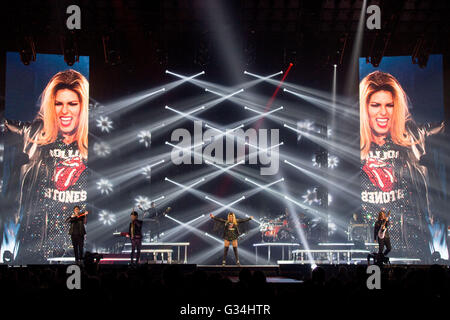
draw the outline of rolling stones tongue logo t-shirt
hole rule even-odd
[[[362,162],[362,186],[361,199],[363,203],[374,207],[384,208],[395,207],[395,203],[404,201],[407,190],[407,184],[404,174],[400,173],[402,166],[401,155],[402,149],[396,145],[388,138],[384,145],[380,146],[374,143],[372,143],[368,158]],[[375,209],[377,213],[380,210]]]
[[[373,226],[378,212],[383,208],[391,212],[391,226],[390,230],[391,238],[398,244],[401,238],[401,227],[405,213],[408,212],[410,202],[408,188],[408,183],[409,179],[402,160],[404,149],[392,142],[391,138],[387,138],[385,144],[381,146],[374,143],[372,143],[367,159],[362,162],[361,179],[361,198],[363,214],[370,226]]]
[[[70,238],[68,234],[68,224],[64,221],[71,213],[75,205],[80,205],[83,210],[87,199],[87,173],[86,160],[82,159],[76,141],[68,145],[64,143],[60,136],[54,143],[42,147],[42,155],[43,159],[39,174],[40,180],[40,185],[38,189],[39,195],[39,204],[38,206],[39,216],[44,219],[43,249],[46,256],[52,254],[55,250],[68,249],[70,242]]]
[[[65,160],[59,161],[54,171],[52,180],[53,180],[55,186],[58,191],[64,191],[75,184],[78,180],[80,176],[86,168],[80,156],[75,156]]]

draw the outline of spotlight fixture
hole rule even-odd
[[[74,63],[79,61],[78,44],[77,45],[76,35],[74,31],[70,31],[61,39],[62,49],[63,49],[64,61],[68,64],[66,65],[72,66]]]
[[[312,120],[306,119],[305,120],[297,121],[297,128],[295,131],[298,133],[297,138],[297,142],[299,142],[301,140],[303,133],[308,133],[315,130],[315,124]],[[287,125],[283,125],[286,127],[291,128]]]
[[[434,39],[430,39],[430,36],[425,37],[425,35],[424,35],[418,39],[415,46],[411,57],[412,59],[413,64],[417,64],[420,68],[425,68],[427,64],[429,57],[429,56],[433,49],[434,45]]]
[[[148,130],[141,130],[137,135],[138,141],[140,144],[144,144],[145,148],[148,148],[151,144],[151,132]]]
[[[101,129],[101,132],[104,132],[109,133],[113,128],[113,123],[108,116],[100,116],[96,121],[96,126]]]
[[[383,34],[378,33],[375,35],[370,48],[370,53],[368,57],[366,57],[366,61],[367,63],[371,63],[374,67],[378,67],[384,55],[390,40],[391,33],[389,32],[385,32],[387,33],[381,33]]]
[[[317,197],[317,188],[312,188],[314,189],[308,189],[306,193],[302,196],[303,200],[303,202],[309,204],[307,205],[311,205],[314,203],[318,203],[319,201],[319,199]]]
[[[344,34],[343,34],[339,37],[335,46],[335,51],[331,54],[329,55],[327,59],[328,65],[332,65],[336,69],[338,65],[342,65],[346,47],[347,47],[348,39],[349,39],[349,35],[350,34],[346,33]]]
[[[332,169],[333,169],[338,166],[339,162],[339,158],[333,155],[328,155],[328,167]]]
[[[102,142],[95,142],[93,146],[93,150],[96,155],[103,158],[109,156],[111,152],[111,149],[110,145],[105,142],[101,141]]]
[[[111,225],[116,222],[116,216],[108,211],[106,210],[101,210],[99,214],[99,221],[103,223],[105,225]]]
[[[113,192],[113,186],[111,182],[107,179],[102,178],[96,183],[97,185],[97,189],[100,190],[101,194],[105,194],[108,195],[108,194]]]
[[[34,40],[29,36],[25,36],[19,52],[21,61],[25,65],[29,65],[31,61],[36,61],[36,53]]]
[[[102,38],[103,49],[104,55],[105,63],[110,65],[113,66],[120,64],[122,62],[122,58],[120,50],[118,48],[117,42],[115,38],[110,35],[103,35]]]
[[[137,196],[134,200],[136,208],[137,207],[141,207],[145,209],[150,207],[152,201],[147,197],[145,196]]]
[[[144,179],[151,180],[151,167],[152,166],[148,165],[146,166],[141,169],[141,174],[146,178]]]

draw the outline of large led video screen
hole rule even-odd
[[[389,237],[392,247],[391,256],[413,259],[425,263],[437,258],[448,259],[446,222],[448,218],[446,207],[448,193],[446,188],[447,174],[446,150],[443,89],[443,64],[441,55],[430,55],[427,67],[421,68],[412,63],[410,56],[385,57],[377,68],[360,58],[360,83],[359,87],[360,107],[361,188],[362,219],[372,227],[378,219],[381,211],[390,215]],[[374,235],[370,240],[372,242],[378,235]]]
[[[18,52],[8,52],[6,56],[5,121],[2,125],[3,162],[2,167],[2,205],[1,246],[0,263],[4,259],[22,264],[39,263],[46,263],[49,256],[66,251],[70,245],[67,219],[75,205],[85,208],[87,201],[87,182],[89,84],[89,57],[82,56],[72,67],[68,67],[62,55],[48,54],[38,54],[36,61],[27,66],[23,64]]]

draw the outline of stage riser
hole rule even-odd
[[[220,266],[197,266],[197,270],[205,272],[210,274],[213,273],[219,273],[225,276],[238,276],[243,269],[247,269],[252,272],[259,271],[263,272],[267,276],[273,277],[275,276],[279,276],[279,267],[277,266]]]

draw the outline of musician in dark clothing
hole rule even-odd
[[[85,225],[87,221],[86,216],[88,212],[84,212],[80,211],[80,206],[75,206],[73,210],[73,214],[69,217],[68,221],[70,222],[70,226],[69,233],[71,236],[74,252],[75,257],[75,261],[77,264],[81,263],[83,256],[84,239],[86,234]]]
[[[375,224],[374,229],[374,239],[376,243],[378,240],[379,248],[379,254],[382,254],[385,256],[391,251],[391,245],[389,231],[390,222],[384,211],[383,210],[378,213],[378,218]],[[384,231],[384,237],[380,236]],[[383,254],[384,247],[386,247],[386,249]]]
[[[138,213],[134,211],[130,214],[131,220],[129,227],[128,237],[130,237],[132,247],[131,252],[131,264],[133,264],[133,259],[135,251],[136,251],[136,257],[135,264],[139,263],[141,249],[142,241],[142,221],[138,219]]]
[[[361,214],[355,213],[354,212],[350,220],[349,224],[352,225],[359,224],[363,224],[364,222],[364,221],[360,215]]]

